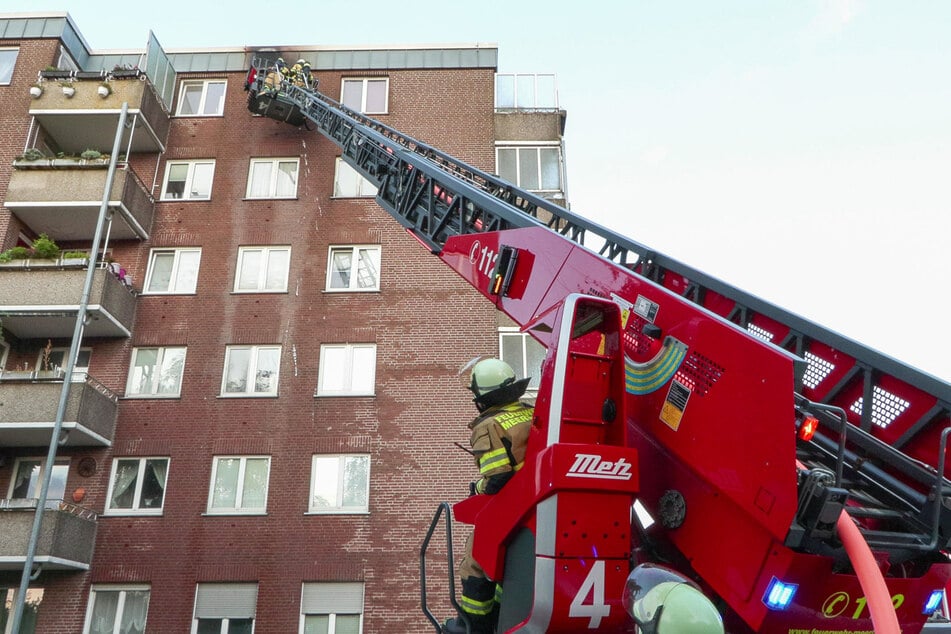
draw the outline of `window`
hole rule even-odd
[[[35,500],[39,498],[42,481],[45,476],[44,471],[46,460],[42,458],[18,458],[15,462],[8,495],[8,499],[16,499]],[[47,496],[48,501],[60,501],[64,499],[68,472],[68,460],[57,460],[54,464]]]
[[[169,462],[169,458],[116,458],[113,462],[105,514],[161,514],[164,500]]]
[[[226,350],[225,366],[221,391],[222,396],[277,396],[281,346],[228,346]]]
[[[47,353],[46,349],[41,349],[36,365],[37,370],[44,371],[53,371],[58,377],[66,367],[69,348],[61,347],[50,348]],[[82,348],[78,352],[71,379],[73,381],[85,381],[88,372],[91,353],[91,348]]]
[[[379,290],[380,286],[379,278],[381,251],[380,246],[345,246],[343,247],[331,247],[329,252],[328,269],[326,285],[326,291],[372,291]]]
[[[186,347],[156,347],[152,348],[134,348],[126,389],[126,397],[178,397],[180,393],[186,353]]]
[[[84,624],[83,634],[144,634],[150,594],[149,586],[116,586],[94,585],[90,591],[90,597]]]
[[[251,159],[246,198],[294,198],[297,194],[299,159],[284,158],[286,159]]]
[[[151,249],[147,273],[143,291],[144,294],[195,294],[201,254],[201,248],[176,248],[172,249]]]
[[[0,370],[5,369],[9,351],[9,344],[3,341],[0,341]]]
[[[252,634],[257,595],[257,583],[201,583],[197,586],[193,621],[191,634]]]
[[[18,634],[36,634],[36,623],[39,607],[43,599],[44,592],[43,588],[28,588]],[[12,634],[12,619],[18,587],[6,587],[0,584],[0,634]]]
[[[0,48],[0,85],[10,85],[18,54],[18,48]]]
[[[362,78],[358,79],[342,79],[341,103],[349,108],[365,114],[385,114],[388,110],[388,78]]]
[[[368,513],[369,478],[370,457],[366,455],[315,455],[312,462],[309,513]]]
[[[359,582],[305,582],[302,587],[301,612],[301,633],[306,634],[360,634],[362,630],[362,618],[364,599],[364,584]]]
[[[334,190],[334,197],[342,198],[345,197],[375,197],[378,191],[376,187],[340,157],[337,157],[335,165]]]
[[[167,162],[165,180],[161,200],[206,200],[210,198],[215,164],[214,160],[199,161]]]
[[[179,116],[219,116],[223,114],[224,101],[226,84],[225,80],[191,80],[182,82],[177,114]]]
[[[547,353],[547,349],[528,334],[520,332],[515,328],[500,328],[500,358],[513,368],[518,378],[530,377],[528,390],[537,390],[540,384],[541,366]]]
[[[287,287],[290,253],[290,247],[240,247],[238,253],[238,257],[234,287],[234,292],[285,292]]]
[[[327,344],[321,346],[320,354],[317,396],[333,396],[374,395],[376,355],[376,344]]]
[[[212,514],[263,514],[266,510],[266,504],[270,458],[265,456],[256,457],[218,457],[213,460],[212,481],[207,513]]]
[[[556,146],[551,147],[497,147],[497,159],[498,173],[501,178],[527,190],[542,191],[561,191],[560,149]]]

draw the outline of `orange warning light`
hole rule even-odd
[[[800,439],[807,442],[812,439],[818,427],[819,423],[818,418],[807,414],[804,418],[800,426],[798,434]]]

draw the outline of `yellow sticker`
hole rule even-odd
[[[690,390],[683,384],[676,380],[672,380],[663,406],[660,413],[660,419],[674,431],[678,431],[690,394]]]

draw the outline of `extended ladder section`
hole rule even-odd
[[[881,547],[927,549],[945,546],[951,536],[951,511],[940,501],[951,492],[943,455],[947,427],[951,426],[951,385],[683,264],[414,139],[310,89],[280,81],[269,62],[257,59],[247,78],[248,106],[252,113],[317,130],[340,147],[342,158],[378,189],[376,201],[437,255],[450,236],[541,225],[580,245],[592,244],[599,255],[736,324],[753,336],[793,353],[806,361],[796,383],[798,412],[815,411],[822,424],[814,442],[801,443],[799,459],[806,469],[838,473],[831,483],[818,477],[819,487],[845,487],[855,499],[869,500],[863,513],[882,515],[883,525],[890,525],[891,514],[899,513],[902,529],[877,535]],[[844,428],[838,424],[843,417],[850,423]],[[914,534],[893,536],[891,532]]]

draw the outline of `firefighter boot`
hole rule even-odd
[[[447,620],[443,623],[442,628],[443,634],[494,634],[495,630],[490,617],[486,616],[467,614],[468,620],[471,628],[467,629],[465,621],[461,615]]]

